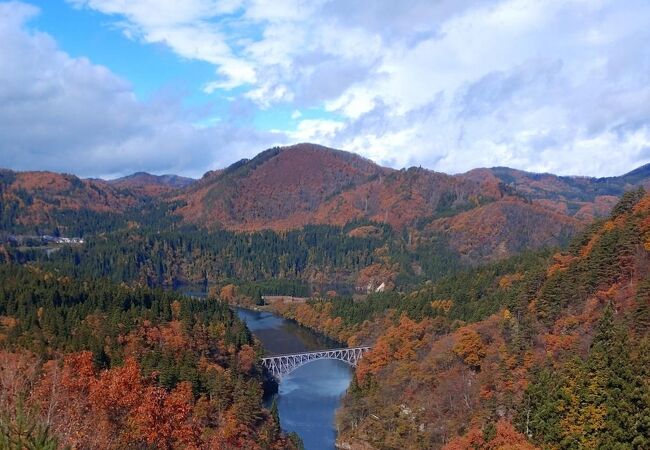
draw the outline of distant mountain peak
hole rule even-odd
[[[636,184],[641,182],[646,179],[650,178],[650,163],[647,163],[619,177],[624,180],[631,184]],[[643,183],[641,184],[647,185],[647,183]]]
[[[178,211],[189,221],[207,224],[218,224],[237,229],[253,229],[263,227],[285,229],[310,223],[312,214],[327,200],[390,170],[382,167],[358,155],[313,144],[303,143],[284,147],[274,147],[266,150],[251,159],[243,159],[218,172],[209,172],[201,181],[178,198],[188,205]]]
[[[187,221],[206,226],[221,226],[238,230],[289,229],[313,223],[343,224],[353,220],[370,220],[388,223],[397,228],[411,227],[419,221],[451,215],[510,197],[517,197],[553,214],[558,214],[583,222],[607,214],[617,197],[632,184],[641,184],[650,177],[650,167],[642,168],[627,175],[603,180],[579,177],[562,177],[547,173],[532,173],[505,167],[483,168],[452,176],[417,167],[400,170],[382,167],[360,155],[311,143],[300,143],[266,149],[254,157],[242,159],[219,171],[207,172],[201,180],[175,197],[186,205],[177,210]],[[487,211],[502,211],[495,208]]]
[[[139,171],[130,175],[107,181],[110,184],[123,187],[145,187],[148,185],[152,185],[163,186],[171,188],[183,188],[189,186],[197,180],[172,174],[156,175],[143,171]]]

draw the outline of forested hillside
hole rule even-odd
[[[386,173],[387,170],[358,155],[311,144],[306,144],[266,150],[250,160],[242,160],[217,173],[210,173],[176,199],[186,204],[178,210],[186,221],[205,226],[222,226],[230,229],[247,231],[265,229],[285,230],[316,222],[309,216],[325,201],[335,197],[343,191]]]
[[[338,418],[341,442],[356,448],[399,449],[586,448],[619,448],[644,449],[650,445],[650,246],[650,197],[637,190],[624,195],[609,217],[596,223],[574,241],[566,252],[552,254],[530,254],[449,277],[409,294],[377,294],[360,303],[347,299],[313,301],[308,304],[278,307],[281,313],[351,344],[374,343],[372,351],[362,360]]]
[[[288,449],[300,447],[295,437],[288,438],[281,433],[277,414],[262,408],[262,374],[258,358],[260,351],[253,342],[250,333],[225,304],[216,300],[198,301],[161,291],[117,285],[101,280],[90,281],[69,278],[33,267],[1,265],[0,273],[0,448],[56,449],[60,447],[117,449],[132,448],[213,448]]]
[[[427,280],[432,281],[476,264],[502,259],[530,248],[542,248],[566,243],[575,231],[574,224],[562,222],[561,218],[546,225],[541,224],[534,205],[514,201],[505,203],[503,211],[498,213],[489,205],[476,212],[486,219],[484,226],[463,214],[433,224],[420,232],[400,232],[385,224],[368,222],[351,222],[344,226],[310,225],[287,231],[237,232],[219,229],[210,231],[190,226],[175,227],[170,232],[151,227],[139,227],[127,230],[88,236],[83,245],[61,246],[54,251],[46,252],[41,248],[26,248],[13,243],[6,244],[0,258],[22,263],[35,261],[74,276],[108,277],[116,281],[133,281],[152,286],[186,283],[211,285],[226,284],[236,281],[263,281],[273,279],[293,280],[319,284],[345,284],[361,292],[373,291],[383,284],[386,289],[410,289]],[[556,235],[551,241],[535,233],[517,234],[514,229],[543,226]]]
[[[10,235],[37,235],[90,236],[143,229],[145,234],[151,232],[174,232],[190,225],[209,231],[263,232],[274,230],[278,235],[312,225],[347,226],[352,223],[388,225],[407,244],[409,252],[417,254],[445,242],[464,264],[475,264],[506,258],[525,250],[563,245],[590,221],[607,215],[620,194],[633,187],[648,184],[648,168],[643,167],[623,176],[599,179],[584,177],[560,177],[550,174],[533,174],[506,168],[478,169],[462,174],[450,175],[416,167],[399,170],[382,167],[355,154],[311,144],[272,148],[221,170],[209,171],[198,181],[172,175],[158,176],[142,173],[108,181],[44,172],[0,171],[0,240]],[[407,271],[417,274],[426,262],[416,261]],[[186,278],[201,278],[199,273],[185,273]],[[329,268],[319,266],[318,271],[325,273]]]
[[[396,277],[399,269],[383,262],[389,260],[389,248],[397,248],[391,229],[383,226],[357,227],[351,223],[348,227],[310,226],[282,233],[267,231],[252,233],[238,233],[222,230],[211,232],[189,227],[170,232],[133,230],[89,238],[84,246],[66,246],[49,256],[41,250],[11,250],[9,258],[19,262],[35,261],[77,277],[109,277],[116,281],[133,281],[153,286],[183,283],[208,284],[229,283],[235,281],[262,281],[274,279],[298,280],[315,283],[329,283],[342,282],[354,284],[361,273],[367,272],[367,268],[387,266],[387,270],[376,275],[366,274],[362,282],[378,284]]]
[[[574,218],[563,214],[551,211],[537,204],[526,201],[516,197],[509,197],[468,211],[459,213],[451,217],[436,219],[427,224],[420,230],[414,232],[416,242],[426,242],[438,236],[444,236],[452,249],[467,263],[475,263],[499,260],[529,250],[565,245],[584,225]]]
[[[278,415],[261,407],[263,375],[258,362],[261,350],[222,300],[262,304],[262,294],[312,295],[316,284],[350,285],[357,295],[344,298],[328,287],[308,302],[268,306],[280,314],[351,345],[373,345],[360,364],[337,420],[340,444],[356,449],[650,448],[650,340],[650,197],[641,189],[622,191],[648,182],[647,166],[620,177],[600,179],[531,174],[504,168],[482,169],[452,176],[417,168],[400,171],[384,168],[350,153],[305,144],[272,149],[195,181],[138,174],[112,183],[44,172],[0,171],[0,439],[19,440],[18,448],[40,440],[48,448],[252,448],[297,448],[297,441],[280,433]],[[210,300],[200,301],[154,289],[192,282],[211,289]],[[44,244],[41,233],[84,236],[84,242]]]
[[[536,174],[505,168],[479,169],[453,176],[415,167],[399,170],[382,167],[353,154],[312,144],[298,144],[292,146],[274,148],[261,153],[251,160],[243,160],[221,171],[207,173],[205,177],[175,198],[186,205],[177,210],[189,222],[209,227],[220,226],[235,230],[290,229],[309,224],[325,224],[342,225],[353,220],[366,220],[387,223],[396,229],[417,228],[419,224],[454,215],[494,202],[517,199],[534,204],[537,214],[548,214],[545,226],[561,217],[561,222],[574,224],[607,215],[619,196],[627,190],[647,184],[650,177],[646,166],[622,176],[598,179],[586,177],[561,177],[550,174]],[[542,225],[528,231],[551,236]]]
[[[650,165],[645,165],[621,176],[598,178],[562,176],[557,176],[550,174],[535,174],[503,167],[489,169],[490,176],[512,189],[535,202],[579,219],[590,219],[606,216],[623,192],[630,190],[637,186],[649,187]]]
[[[128,189],[144,196],[158,196],[164,194],[170,193],[178,189],[187,187],[193,184],[196,180],[189,178],[170,174],[164,175],[154,175],[144,172],[138,172],[131,175],[109,180],[103,182],[116,187]]]
[[[115,186],[101,180],[84,180],[72,175],[47,172],[16,172],[0,169],[0,238],[7,233],[16,234],[39,235],[46,234],[72,236],[82,236],[95,233],[118,230],[139,224],[167,227],[176,221],[170,214],[170,210],[174,205],[125,187]]]

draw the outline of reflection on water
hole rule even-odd
[[[341,361],[331,360],[320,360],[306,364],[285,377],[280,384],[277,398],[282,428],[287,431],[296,431],[304,441],[306,450],[333,450],[336,434],[334,426],[334,414],[339,404],[342,395],[348,387],[352,375],[350,367]],[[292,322],[283,319],[271,313],[237,309],[238,316],[245,321],[253,333],[259,338],[268,354],[288,353],[338,347],[337,343]]]
[[[296,431],[303,439],[306,450],[333,449],[336,436],[334,424],[334,414],[339,405],[340,399],[350,383],[351,373],[350,367],[341,361],[331,360],[318,360],[299,368],[283,379],[279,386],[278,403],[282,428],[289,431]]]

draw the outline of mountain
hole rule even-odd
[[[620,177],[598,178],[557,176],[550,174],[537,174],[506,168],[477,169],[453,176],[416,167],[399,170],[382,167],[357,155],[312,144],[299,144],[293,146],[270,149],[249,160],[242,160],[221,171],[210,172],[175,198],[187,204],[177,211],[188,222],[204,226],[221,226],[229,229],[250,231],[264,229],[285,230],[308,224],[327,224],[342,225],[354,220],[367,220],[387,223],[398,229],[411,228],[415,225],[479,208],[493,202],[505,201],[505,205],[475,211],[478,217],[485,217],[487,210],[521,209],[523,213],[548,214],[548,220],[576,226],[607,214],[622,193],[640,185],[650,185],[650,166],[645,166]],[[511,199],[520,199],[536,207],[514,204]]]
[[[196,181],[195,179],[180,176],[171,174],[159,175],[155,175],[144,172],[136,172],[134,174],[111,180],[105,181],[110,185],[122,188],[127,188],[144,195],[158,195],[179,189],[188,187]]]
[[[186,222],[207,227],[221,227],[236,231],[287,230],[310,224],[344,225],[353,221],[387,223],[397,230],[408,231],[411,242],[424,242],[441,237],[467,261],[502,258],[528,248],[562,244],[594,218],[606,216],[622,193],[637,186],[650,183],[650,167],[643,167],[623,176],[609,178],[563,177],[550,174],[537,174],[506,168],[476,169],[463,174],[450,175],[416,167],[399,170],[382,167],[357,155],[312,144],[300,144],[292,146],[270,149],[249,160],[243,160],[221,171],[210,172],[173,199],[185,205],[176,211]]]
[[[250,160],[244,159],[222,170],[211,170],[197,181],[172,175],[157,176],[142,172],[114,180],[81,180],[74,176],[40,172],[2,172],[3,230],[23,226],[76,227],[80,232],[102,231],[102,221],[110,223],[111,229],[149,222],[161,227],[161,218],[206,228],[246,232],[268,229],[283,232],[310,224],[343,226],[352,222],[389,224],[397,233],[405,233],[411,247],[441,240],[467,263],[502,258],[526,249],[561,244],[596,217],[606,216],[622,193],[637,186],[650,185],[650,166],[644,166],[622,176],[604,178],[572,177],[530,173],[503,167],[476,169],[462,174],[450,175],[416,167],[398,170],[382,167],[356,154],[312,144],[303,144],[266,150]]]
[[[322,204],[345,191],[390,172],[359,155],[310,144],[299,144],[294,146],[269,149],[250,160],[244,159],[219,172],[211,172],[175,199],[185,202],[186,206],[176,210],[188,222],[208,226],[222,226],[233,230],[285,229],[296,228],[308,223],[315,223],[314,214]]]
[[[309,224],[328,224],[341,225],[357,219],[388,223],[398,229],[414,224],[418,219],[461,211],[501,198],[504,194],[497,185],[490,186],[482,180],[452,176],[419,168],[398,170],[382,167],[355,154],[311,144],[300,144],[292,146],[267,150],[251,160],[243,160],[219,172],[210,172],[200,181],[175,199],[185,202],[186,206],[177,210],[186,221],[205,226],[217,225],[236,230],[257,230],[264,229],[285,230]]]
[[[483,181],[488,184],[496,182],[501,183],[509,189],[526,198],[549,209],[553,209],[560,213],[571,216],[583,221],[589,221],[596,217],[601,217],[607,214],[623,192],[630,190],[638,186],[650,186],[650,165],[645,165],[621,176],[600,178],[569,176],[558,176],[546,173],[540,174],[521,171],[504,167],[499,167],[488,169],[476,169],[460,176]]]
[[[500,200],[445,218],[437,219],[426,225],[423,231],[419,233],[420,239],[442,234],[446,236],[450,246],[465,260],[471,262],[499,259],[518,253],[527,249],[536,249],[565,243],[583,227],[583,223],[572,217],[534,203],[527,202],[515,197],[506,197]]]
[[[387,223],[397,229],[402,229],[413,226],[422,219],[451,215],[504,198],[504,194],[497,185],[492,189],[473,180],[456,177],[416,167],[405,170],[384,169],[384,175],[375,177],[362,184],[353,187],[326,201],[314,212],[312,220],[319,223],[327,223],[341,225],[356,219]]]
[[[142,205],[143,199],[131,191],[113,186],[102,181],[81,179],[73,175],[48,172],[15,172],[8,170],[0,170],[0,222],[2,230],[15,231],[23,229],[31,230],[38,226],[45,226],[49,232],[58,226],[77,224],[81,221],[90,219],[98,221],[104,220],[110,222],[109,216],[122,214],[128,210]]]
[[[396,170],[380,166],[355,154],[311,144],[299,144],[293,146],[267,150],[251,160],[243,160],[219,172],[210,172],[201,180],[176,198],[188,204],[178,211],[186,221],[206,226],[222,226],[230,229],[251,231],[263,229],[284,230],[299,227],[306,224],[323,224],[342,225],[357,219],[387,223],[399,229],[412,225],[419,219],[435,215],[452,214],[501,198],[504,194],[497,184],[491,186],[483,180],[478,181],[470,178],[456,177],[420,168]]]
[[[291,448],[290,438],[282,435],[276,413],[261,408],[261,372],[255,362],[261,350],[225,303],[179,299],[175,292],[135,287],[193,281],[210,286],[210,296],[251,301],[263,292],[309,294],[308,281],[343,281],[367,289],[367,295],[339,297],[331,288],[310,301],[272,304],[267,308],[352,346],[371,345],[360,362],[336,418],[339,447],[352,450],[387,449],[421,449],[650,448],[650,196],[640,187],[648,185],[650,169],[645,166],[619,177],[595,178],[533,174],[506,168],[479,169],[452,176],[418,168],[389,170],[353,154],[308,144],[267,150],[256,157],[213,172],[183,188],[155,191],[147,175],[137,174],[133,186],[46,172],[0,171],[0,231],[33,230],[47,225],[63,232],[91,232],[83,245],[62,246],[50,254],[9,239],[0,246],[0,341],[10,350],[24,347],[28,352],[0,351],[8,391],[21,393],[37,418],[73,447],[144,446],[144,440],[175,446],[249,448],[264,438],[268,448]],[[53,405],[53,420],[40,414]],[[171,433],[180,422],[184,438]],[[561,250],[548,249],[572,238]],[[70,423],[83,426],[70,435]],[[171,417],[160,409],[177,411]]]

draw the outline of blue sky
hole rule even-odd
[[[273,146],[308,141],[353,151],[392,167],[418,165],[453,174],[479,167],[502,165],[533,171],[598,176],[618,175],[650,161],[650,4],[645,0],[374,0],[50,0],[0,2],[0,166],[23,170],[39,169],[71,172],[83,176],[118,176],[140,170],[196,176]]]
[[[92,10],[74,8],[62,1],[51,0],[30,2],[40,8],[40,13],[27,24],[29,28],[47,33],[55,38],[61,50],[76,58],[87,57],[94,63],[106,66],[117,75],[132,83],[134,91],[141,100],[145,100],[158,91],[167,87],[185,92],[198,100],[204,97],[196,95],[200,90],[200,86],[210,80],[214,72],[212,66],[205,62],[185,60],[179,58],[162,45],[144,45],[128,38],[104,15]]]
[[[143,44],[126,36],[112,18],[89,8],[79,8],[63,1],[40,1],[29,2],[38,7],[41,11],[28,25],[32,28],[54,36],[60,48],[73,57],[88,57],[93,63],[107,66],[112,72],[130,82],[136,96],[142,101],[146,101],[157,95],[170,95],[179,96],[185,106],[198,108],[202,113],[196,124],[202,125],[211,123],[226,114],[233,97],[241,95],[242,89],[219,91],[206,95],[202,88],[215,79],[215,67],[208,62],[183,57],[176,54],[163,44]],[[255,109],[246,120],[258,128],[266,130],[287,129],[295,126],[291,108],[282,105],[273,109]],[[305,112],[306,116],[316,118],[332,115],[319,108],[312,108]]]

